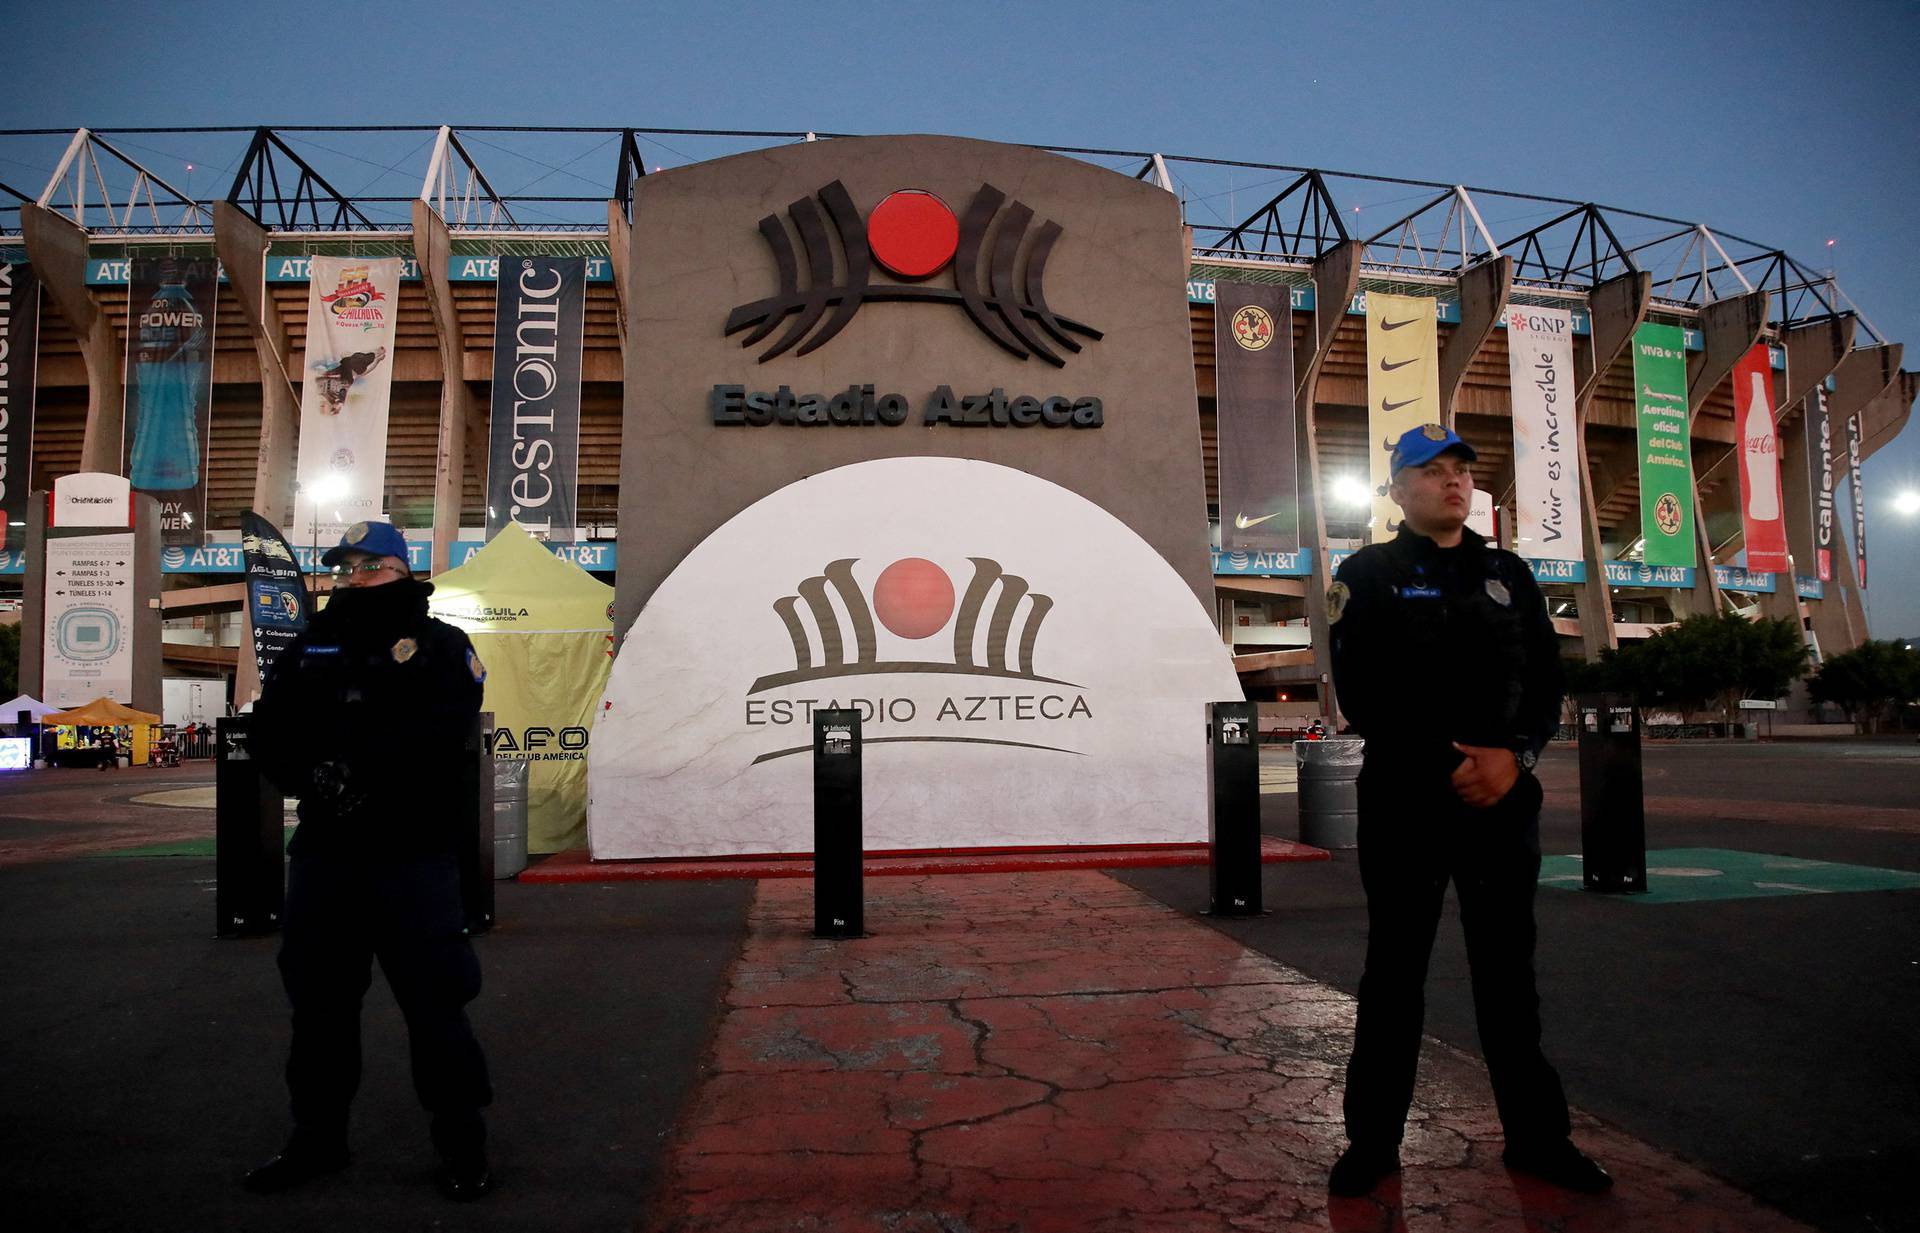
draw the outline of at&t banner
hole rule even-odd
[[[259,678],[264,683],[281,652],[305,629],[310,613],[310,602],[295,555],[276,526],[250,509],[241,515],[240,525],[245,565],[250,622]]]
[[[1512,399],[1517,527],[1515,549],[1524,556],[1553,560],[1584,561],[1578,434],[1574,410],[1573,319],[1568,310],[1515,304],[1507,310],[1507,335]]]
[[[324,542],[335,540],[353,523],[381,517],[394,339],[401,258],[312,257],[294,525],[297,531]]]
[[[127,334],[126,387],[123,459],[132,489],[154,496],[159,501],[163,545],[197,546],[204,530],[215,316],[219,271],[215,258],[137,257],[131,261],[129,305],[132,316]]]
[[[1445,410],[1439,405],[1436,301],[1372,291],[1367,294],[1367,384],[1369,404],[1369,468],[1373,492],[1369,536],[1374,543],[1393,538],[1400,509],[1388,498],[1391,447],[1404,432],[1425,423],[1443,423]]]
[[[527,256],[499,258],[491,409],[486,532],[489,539],[511,520],[542,538],[569,542],[575,539],[586,259]]]
[[[1301,545],[1297,475],[1297,432],[1289,293],[1286,287],[1220,282],[1215,303],[1215,331],[1219,489],[1221,547],[1229,551],[1292,552]]]
[[[34,419],[39,283],[30,266],[0,262],[0,548],[23,545],[30,477],[32,434]]]
[[[1789,569],[1788,546],[1781,496],[1781,481],[1776,433],[1772,376],[1766,344],[1756,344],[1738,361],[1733,372],[1735,421],[1739,428],[1740,485],[1746,566],[1751,571],[1785,573]]]
[[[1687,380],[1683,330],[1675,326],[1646,322],[1635,331],[1633,363],[1637,410],[1641,525],[1646,565],[1693,567],[1696,561],[1687,397]]]

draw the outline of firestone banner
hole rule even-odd
[[[501,257],[496,307],[486,530],[489,539],[511,520],[544,539],[570,542],[577,538],[576,512],[586,265],[585,258]]]
[[[1568,310],[1515,304],[1507,312],[1507,335],[1512,401],[1517,525],[1515,549],[1526,557],[1557,560],[1584,560],[1579,455],[1573,393],[1573,319]]]
[[[1766,344],[1756,344],[1738,361],[1733,372],[1735,421],[1740,427],[1740,485],[1746,564],[1750,571],[1784,573],[1789,569],[1788,545],[1783,510],[1772,376]]]
[[[1807,481],[1811,499],[1808,507],[1812,512],[1811,542],[1813,546],[1818,580],[1823,583],[1833,581],[1833,548],[1835,525],[1833,462],[1833,435],[1825,389],[1817,386],[1808,396],[1803,423],[1808,470]]]
[[[205,526],[206,470],[211,413],[214,331],[219,269],[214,258],[136,257],[131,262],[129,305],[133,316],[127,332],[126,387],[123,460],[132,489],[154,496],[159,501],[162,542],[168,546],[197,546]]]
[[[1215,303],[1215,331],[1221,546],[1230,551],[1293,551],[1301,545],[1297,474],[1297,433],[1290,298],[1286,287],[1220,282]]]
[[[1401,434],[1422,424],[1445,422],[1444,410],[1439,404],[1437,322],[1434,299],[1369,292],[1367,296],[1367,380],[1370,436],[1369,463],[1373,494],[1369,534],[1374,543],[1392,539],[1397,530],[1398,508],[1388,497],[1391,449]]]
[[[322,542],[335,540],[353,523],[382,517],[385,456],[401,258],[312,257],[294,528]]]
[[[1696,561],[1684,336],[1681,327],[1646,322],[1634,334],[1633,363],[1637,412],[1641,519],[1645,563],[1651,566],[1693,567]]]
[[[26,522],[30,477],[32,432],[34,420],[39,284],[30,266],[0,263],[0,550],[9,546],[11,526]]]
[[[305,629],[311,613],[310,602],[295,555],[276,526],[250,509],[241,515],[240,527],[246,569],[249,617],[259,678],[264,683],[282,651]]]
[[[1856,411],[1847,418],[1847,440],[1850,494],[1852,504],[1853,542],[1857,580],[1862,589],[1867,587],[1866,509],[1862,484],[1863,432],[1861,413]]]

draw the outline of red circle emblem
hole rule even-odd
[[[882,572],[873,589],[875,614],[883,626],[899,637],[916,640],[929,637],[943,629],[952,615],[955,595],[951,580],[937,564],[923,558],[905,558],[892,563]]]
[[[873,211],[868,221],[868,239],[873,254],[887,270],[902,278],[922,279],[936,273],[952,259],[958,243],[958,221],[950,208],[937,196],[921,190],[899,190],[889,195]]]

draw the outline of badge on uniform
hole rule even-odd
[[[1423,435],[1429,440],[1440,441],[1446,439],[1447,431],[1442,425],[1429,423],[1422,426]]]
[[[1351,594],[1348,587],[1344,582],[1335,581],[1326,594],[1329,624],[1340,622]]]
[[[403,637],[394,643],[391,649],[391,654],[394,661],[403,664],[407,662],[414,656],[418,649],[416,641],[411,638]]]
[[[1490,578],[1486,580],[1485,587],[1486,592],[1492,600],[1503,607],[1511,606],[1512,600],[1511,594],[1503,582],[1496,578]]]
[[[474,680],[479,683],[485,683],[486,673],[483,663],[474,651],[470,647],[466,653],[467,666]]]

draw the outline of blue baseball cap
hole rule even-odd
[[[1470,461],[1477,461],[1477,452],[1452,430],[1436,423],[1428,423],[1409,430],[1393,445],[1390,463],[1390,474],[1396,476],[1403,468],[1423,465],[1447,451],[1459,451]]]
[[[407,545],[401,532],[388,521],[362,521],[354,524],[348,528],[337,545],[329,549],[321,558],[321,563],[330,568],[350,553],[358,553],[376,557],[393,557],[403,561],[409,561]]]

